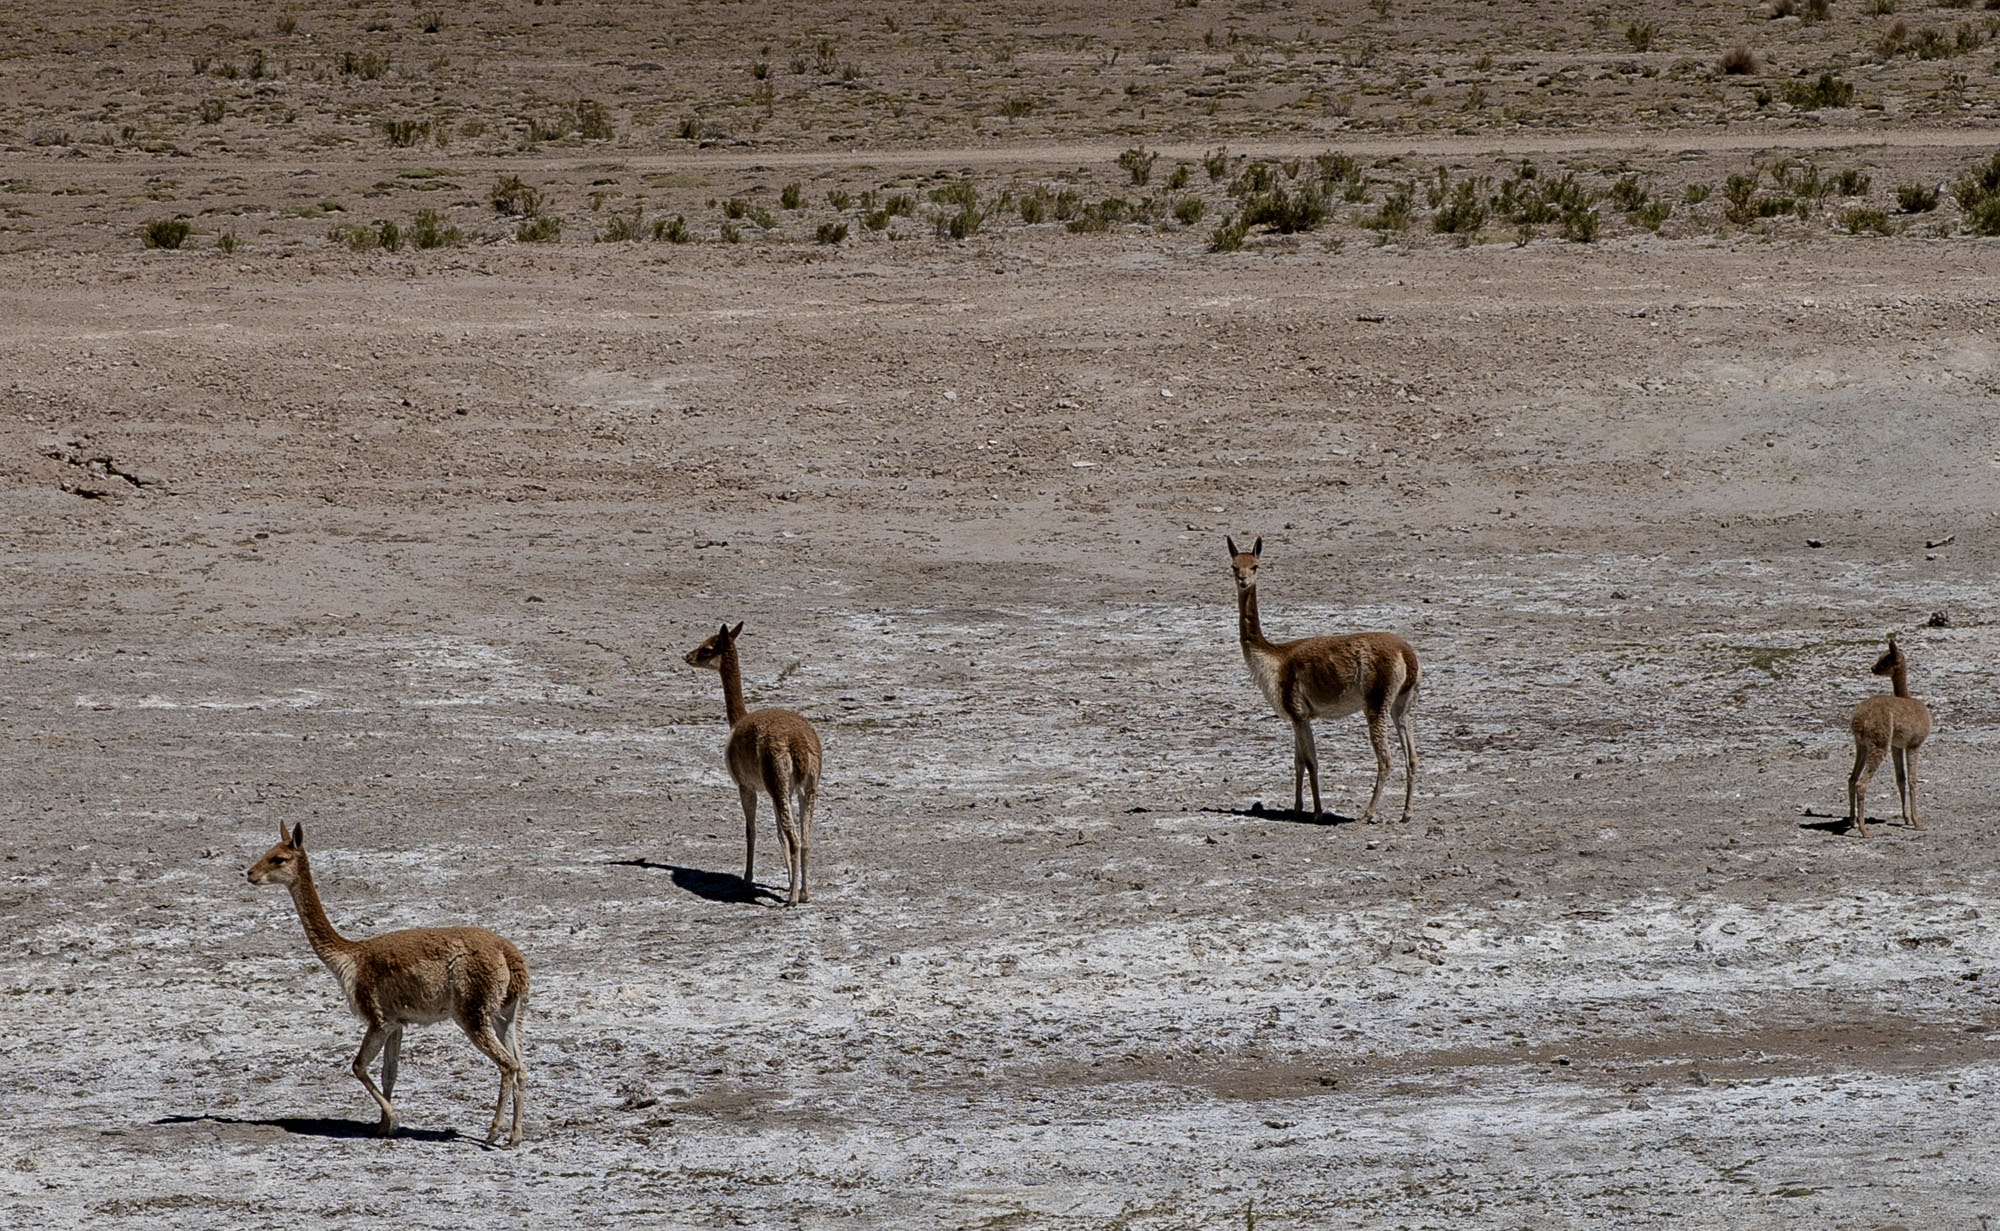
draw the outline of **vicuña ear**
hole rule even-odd
[[[741,635],[743,627],[743,623],[739,622],[729,634],[732,639]]]
[[[294,825],[288,842],[297,850],[301,851],[305,850],[302,822]]]
[[[289,841],[290,837],[285,824],[281,818],[277,818],[277,823],[281,841]]]
[[[730,635],[726,622],[719,626],[719,630],[717,636],[718,643],[726,642]]]
[[[1251,554],[1255,557],[1261,557],[1262,541],[1260,536],[1255,541]]]
[[[1233,536],[1225,536],[1225,540],[1229,552],[1232,557],[1241,554],[1233,540]]]

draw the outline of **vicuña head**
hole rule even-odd
[[[1905,657],[1893,633],[1888,635],[1886,649],[1871,669],[1871,674],[1884,677],[1892,677],[1899,668],[1906,669],[1907,665]]]
[[[1257,576],[1262,547],[1261,536],[1256,539],[1250,551],[1244,552],[1239,550],[1232,537],[1226,535],[1225,539],[1231,558],[1231,567],[1239,593],[1253,589],[1257,583]]]
[[[732,630],[725,621],[720,627],[718,633],[704,641],[685,655],[684,660],[688,665],[701,669],[717,671],[722,670],[722,661],[742,632],[743,623],[739,622]]]

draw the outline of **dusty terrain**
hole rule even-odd
[[[1078,6],[1008,14],[700,5],[667,30],[649,5],[509,3],[473,8],[82,5],[0,16],[0,526],[5,952],[0,1001],[0,1223],[56,1227],[675,1225],[1097,1227],[1984,1227],[2000,1210],[2000,934],[1989,800],[1999,783],[2000,251],[1952,187],[2000,150],[1987,10],[1840,3],[1818,22],[1750,6],[1358,6],[1331,16],[1204,0],[1119,22]],[[359,1035],[282,894],[243,881],[282,821],[306,824],[327,909],[349,935],[463,921],[507,934],[533,963],[527,1143],[483,1149],[492,1070],[448,1025],[411,1033],[390,1142],[346,1069]],[[1355,824],[1372,773],[1359,720],[1320,724],[1331,824],[1290,814],[1288,734],[1254,692],[1237,651],[1223,535],[1264,537],[1263,619],[1274,636],[1394,628],[1426,661],[1415,818]],[[783,866],[767,819],[750,898],[716,680],[679,662],[721,620],[742,620],[749,697],[810,715],[828,750],[810,906],[775,908]],[[1938,723],[1919,763],[1924,830],[1901,825],[1885,767],[1865,840],[1843,822],[1848,716],[1892,630]],[[1312,226],[1214,237],[1273,188],[1323,200]],[[1826,71],[1857,87],[1848,107],[1792,106],[1783,92]],[[1566,176],[1575,192],[1541,221],[1517,203]],[[1903,209],[1897,190],[1945,183],[1933,209]],[[144,226],[180,220],[179,248],[143,246]],[[1464,183],[1479,224],[1440,225]]]

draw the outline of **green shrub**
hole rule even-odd
[[[607,108],[599,101],[588,99],[577,99],[572,108],[579,136],[586,140],[612,140],[615,136],[615,130]]]
[[[595,235],[596,242],[631,242],[640,239],[644,232],[642,210],[635,208],[631,214],[614,213],[608,216],[605,227]]]
[[[2000,194],[1990,194],[1983,199],[1967,212],[1966,226],[1975,233],[1982,236],[2000,236]]]
[[[432,127],[429,121],[400,119],[384,121],[381,127],[391,146],[398,148],[408,148],[419,143],[430,135]]]
[[[1822,72],[1815,82],[1809,83],[1794,81],[1785,83],[1783,90],[1784,100],[1795,109],[1811,111],[1824,107],[1840,108],[1850,106],[1853,96],[1853,86],[1829,72]]]
[[[785,185],[780,192],[779,202],[782,208],[790,211],[800,209],[802,202],[802,185],[796,181]]]
[[[1712,190],[1710,186],[1705,184],[1688,184],[1683,191],[1683,199],[1689,206],[1696,206],[1702,204],[1710,195]]]
[[[1737,225],[1748,225],[1759,217],[1757,202],[1757,189],[1760,173],[1754,169],[1748,174],[1731,174],[1725,182],[1723,215],[1726,220]]]
[[[1135,186],[1144,186],[1149,182],[1152,168],[1157,158],[1157,153],[1147,151],[1142,147],[1133,147],[1120,154],[1116,163],[1129,174],[1131,184]]]
[[[1855,207],[1842,212],[1839,218],[1840,225],[1849,233],[1857,235],[1867,232],[1885,235],[1890,234],[1891,230],[1886,213],[1880,210],[1862,207]]]
[[[192,234],[192,226],[185,218],[151,219],[142,225],[141,234],[143,246],[150,249],[179,249]]]
[[[1632,216],[1639,225],[1650,231],[1657,232],[1662,224],[1671,216],[1672,208],[1671,203],[1662,198],[1654,198],[1635,211]]]
[[[562,228],[561,218],[545,215],[535,215],[524,220],[516,229],[516,240],[525,243],[553,242],[559,239]]]
[[[1896,198],[1899,211],[1905,213],[1929,212],[1936,209],[1939,199],[1938,191],[1932,186],[1914,183],[1905,183],[1896,188]]]
[[[1458,182],[1450,197],[1432,216],[1433,228],[1438,233],[1468,235],[1476,234],[1484,225],[1487,217],[1487,206],[1480,193],[1478,181],[1469,179]]]
[[[508,176],[498,180],[490,195],[491,202],[495,210],[502,214],[520,217],[531,217],[540,213],[544,202],[543,194],[538,190],[526,184],[517,176]]]
[[[1206,154],[1203,159],[1203,165],[1210,182],[1220,181],[1227,175],[1228,163],[1228,155],[1225,147],[1217,147]]]
[[[844,241],[848,234],[848,225],[844,222],[822,222],[815,231],[815,241],[821,244],[836,245]]]
[[[1987,163],[1974,165],[1965,175],[1951,185],[1951,192],[1959,207],[1969,214],[1980,206],[1983,202],[2000,194],[2000,153],[1996,153]]]
[[[677,215],[671,219],[656,219],[652,228],[653,240],[677,244],[687,244],[692,238],[683,215]]]
[[[1313,231],[1324,221],[1326,210],[1324,198],[1316,185],[1308,185],[1290,193],[1280,187],[1247,198],[1236,220],[1246,228],[1259,225],[1268,225],[1279,233],[1288,234]]]
[[[1177,221],[1186,226],[1191,226],[1199,222],[1205,214],[1206,207],[1204,201],[1198,197],[1189,196],[1178,201],[1173,208],[1173,215]]]
[[[425,209],[418,212],[413,222],[410,233],[412,242],[418,249],[431,249],[447,246],[457,246],[463,242],[462,233],[454,226],[449,225],[442,214],[434,209]]]
[[[854,199],[851,193],[844,190],[836,189],[827,191],[825,198],[830,207],[837,211],[844,212],[852,206]]]
[[[1031,225],[1042,223],[1046,220],[1050,199],[1046,189],[1039,187],[1032,192],[1025,194],[1019,198],[1018,205],[1019,213],[1024,223]]]
[[[1211,232],[1209,250],[1213,252],[1233,252],[1241,250],[1248,227],[1237,218],[1231,218]]]
[[[1373,216],[1363,220],[1361,225],[1385,234],[1404,231],[1414,207],[1414,189],[1410,184],[1405,184],[1391,188],[1385,196],[1381,205]]]

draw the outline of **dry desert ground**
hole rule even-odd
[[[2000,238],[2000,14],[1991,3],[1370,3],[922,4],[29,0],[0,9],[0,910],[0,1224],[56,1228],[676,1226],[1062,1228],[1985,1228],[2000,1211],[2000,920],[1991,797],[2000,785]],[[348,935],[473,923],[510,937],[533,966],[525,1143],[486,1148],[494,1069],[448,1024],[411,1031],[390,1141],[348,1067],[361,1034],[283,894],[243,875],[286,823],[306,826],[329,915]],[[1328,820],[1291,811],[1289,729],[1255,691],[1239,652],[1225,538],[1262,539],[1261,615],[1273,637],[1394,629],[1423,657],[1414,815],[1357,820],[1374,773],[1359,717],[1317,724]],[[788,910],[771,822],[749,893],[719,685],[680,657],[724,621],[740,622],[747,694],[807,715],[826,747],[809,904]],[[1892,631],[1937,725],[1917,764],[1922,829],[1901,823],[1891,771],[1875,776],[1865,839],[1845,821],[1850,715]]]

